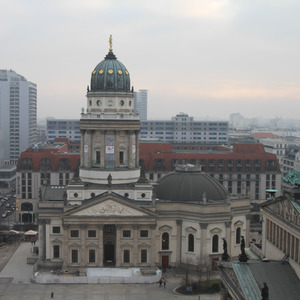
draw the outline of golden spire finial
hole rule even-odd
[[[110,35],[109,42],[110,47],[109,50],[111,53],[113,51],[112,46],[112,35]]]

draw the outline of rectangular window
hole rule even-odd
[[[100,153],[100,151],[96,151],[96,163],[99,164],[100,164],[101,151]]]
[[[141,230],[140,233],[140,237],[148,237],[148,230]]]
[[[96,259],[95,251],[96,250],[92,249],[90,250],[89,251],[89,263],[95,263],[96,262],[95,258]]]
[[[130,250],[124,250],[123,255],[123,262],[126,263],[130,263]]]
[[[96,230],[88,230],[88,236],[89,238],[93,238],[96,237]]]
[[[54,245],[53,248],[53,258],[59,258],[60,256],[60,251],[59,247],[60,249],[59,245]]]
[[[61,233],[60,232],[60,227],[58,226],[53,226],[52,229],[52,233],[57,234]]]
[[[119,156],[120,164],[124,164],[124,153],[122,150],[119,154]]]
[[[79,231],[77,230],[71,230],[71,237],[76,238],[80,237],[79,236]]]
[[[147,250],[143,249],[141,251],[141,261],[142,263],[146,263],[147,261]]]
[[[74,250],[74,248],[71,252],[71,262],[74,263],[78,263],[78,250]]]
[[[129,230],[123,230],[123,237],[131,237],[131,231]]]

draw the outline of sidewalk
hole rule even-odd
[[[199,295],[185,296],[176,294],[172,291],[181,284],[182,272],[177,269],[169,269],[163,275],[167,281],[166,288],[160,287],[158,283],[152,284],[39,284],[31,283],[31,278],[33,270],[33,265],[27,264],[27,257],[32,256],[31,249],[31,244],[26,242],[21,244],[13,254],[14,247],[11,244],[0,249],[0,267],[6,258],[7,263],[0,273],[0,299],[11,300],[25,300],[29,299],[34,300],[42,300],[51,299],[51,292],[54,292],[54,299],[69,300],[161,300],[170,299],[187,300],[199,300]],[[214,294],[212,295],[200,295],[200,300],[221,300],[220,295]]]

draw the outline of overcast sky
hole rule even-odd
[[[245,117],[258,117],[271,118],[278,117],[299,119],[300,105],[300,0],[155,0],[149,1],[131,0],[0,0],[0,69],[12,69],[38,85],[38,117],[80,118],[81,107],[86,107],[86,88],[90,83],[91,72],[98,63],[103,60],[109,49],[109,34],[113,35],[113,52],[131,73],[131,83],[135,90],[148,89],[148,119],[169,119],[181,111],[197,118],[217,118],[228,119],[230,113],[239,112]]]

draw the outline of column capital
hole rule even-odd
[[[150,224],[150,228],[153,230],[156,229],[157,225],[158,224]]]
[[[208,223],[204,223],[200,222],[199,224],[202,230],[203,229],[207,229]]]
[[[182,225],[182,220],[176,220],[176,224],[180,226]]]
[[[137,228],[138,230],[140,226],[139,225],[139,224],[134,224],[133,227],[133,229],[137,230]]]
[[[246,220],[251,220],[251,214],[246,214]]]
[[[99,230],[103,230],[104,226],[103,224],[98,224],[98,228]]]
[[[232,227],[231,226],[232,222],[230,221],[226,221],[225,224],[226,228]]]
[[[44,225],[52,223],[51,222],[51,220],[49,219],[38,219],[38,225]]]
[[[85,224],[80,224],[80,228],[82,229],[86,229],[87,225]]]

